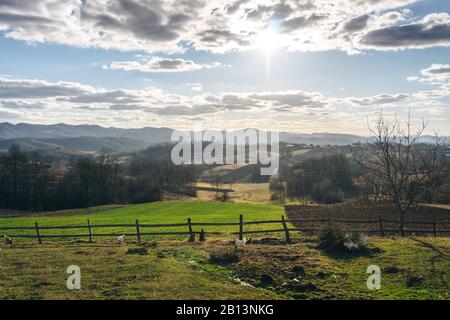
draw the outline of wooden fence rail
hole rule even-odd
[[[36,238],[41,245],[42,239],[49,238],[80,238],[85,237],[89,238],[89,242],[93,242],[93,237],[117,237],[123,235],[136,238],[139,244],[142,236],[181,235],[191,235],[199,232],[194,232],[193,227],[220,226],[239,226],[238,231],[207,231],[206,234],[213,235],[238,235],[241,240],[244,235],[250,234],[273,233],[284,233],[285,241],[291,242],[290,232],[296,231],[303,232],[315,232],[323,230],[324,226],[314,227],[307,226],[303,227],[288,226],[288,224],[315,223],[325,223],[326,227],[332,223],[379,225],[377,228],[367,229],[356,229],[350,228],[346,230],[350,231],[368,233],[375,233],[383,236],[387,233],[399,233],[400,227],[393,229],[392,226],[386,227],[386,225],[399,224],[399,221],[383,219],[382,217],[371,220],[367,219],[363,220],[347,219],[322,218],[306,219],[285,219],[284,214],[280,220],[268,220],[244,221],[244,215],[239,215],[239,222],[192,222],[192,218],[188,218],[186,223],[156,224],[142,224],[137,220],[132,224],[94,224],[88,219],[86,225],[48,226],[40,226],[36,221],[34,226],[12,227],[0,227],[0,231],[35,230],[36,235],[24,234],[14,234],[8,235],[14,238]],[[404,225],[432,225],[432,229],[418,229],[408,228],[404,231],[411,233],[429,233],[435,235],[446,233],[450,233],[450,229],[446,229],[438,228],[438,226],[450,226],[450,221],[406,221]],[[69,229],[87,229],[88,233],[74,234],[63,234],[55,235],[41,234],[41,230],[66,230]],[[104,228],[134,228],[137,233],[96,233],[95,230]],[[262,224],[281,224],[281,229],[253,230],[244,230],[244,225],[259,225]],[[175,231],[141,232],[145,228],[168,228],[171,227],[187,227],[187,231]]]

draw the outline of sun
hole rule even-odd
[[[260,32],[256,39],[255,44],[258,51],[262,53],[265,57],[265,61],[266,77],[268,80],[271,79],[272,69],[272,60],[274,60],[274,55],[277,55],[277,49],[282,46],[281,41],[281,34],[277,32],[275,28],[269,28]]]
[[[280,35],[276,31],[272,29],[267,29],[269,30],[262,31],[258,36],[256,40],[256,44],[257,48],[266,52],[269,53],[276,49],[276,48],[280,46]]]

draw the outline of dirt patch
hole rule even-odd
[[[262,287],[266,287],[274,284],[275,282],[274,278],[269,274],[262,274],[260,280],[260,284]]]
[[[389,274],[396,274],[400,272],[401,271],[398,267],[393,266],[386,268],[384,270],[383,269],[384,273]]]
[[[147,249],[145,247],[141,247],[139,248],[128,248],[128,249],[125,254],[132,255],[147,255],[148,253]]]
[[[291,270],[293,274],[294,273],[297,276],[304,276],[305,274],[305,269],[304,267],[300,265],[298,265],[294,266]]]
[[[245,249],[239,252],[240,260],[227,264],[227,268],[231,269],[235,277],[253,286],[273,290],[278,293],[284,294],[292,298],[302,298],[314,296],[316,293],[321,292],[320,284],[313,283],[313,279],[322,280],[316,276],[315,268],[319,267],[321,263],[320,258],[320,251],[311,248],[310,243],[306,244],[301,241],[295,244],[285,245],[282,240],[274,238],[264,238],[255,240],[250,244],[245,246]],[[217,243],[206,243],[203,249],[209,253],[211,257],[226,255],[230,250],[229,248],[217,246]],[[329,273],[326,269],[323,273],[328,275]]]
[[[407,278],[406,283],[405,283],[407,287],[412,287],[420,285],[422,282],[422,278],[415,276],[411,276]]]
[[[252,243],[257,244],[264,244],[275,245],[284,244],[284,241],[277,238],[264,238],[260,239],[254,239],[253,238]]]
[[[369,233],[380,234],[379,218],[383,218],[383,227],[386,234],[397,234],[399,229],[399,218],[397,209],[392,203],[344,203],[344,204],[322,205],[289,205],[285,206],[285,211],[289,219],[322,219],[357,220],[365,220],[365,222],[357,223],[352,223],[338,222],[343,227],[349,229],[357,229]],[[414,230],[427,230],[429,234],[433,234],[433,223],[420,224],[413,221],[436,221],[437,225],[437,230],[450,230],[450,210],[440,207],[432,207],[420,205],[412,208],[405,214],[406,224],[406,229],[409,234],[413,234],[418,233]],[[322,229],[326,227],[328,223],[327,221],[318,221],[302,222],[293,222],[293,225],[299,228]],[[450,235],[450,232],[441,232],[440,235]]]

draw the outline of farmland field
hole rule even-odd
[[[67,212],[63,211],[53,214],[33,217],[5,218],[0,219],[0,228],[24,226],[32,227],[36,221],[41,226],[51,226],[74,225],[87,226],[87,218],[93,225],[104,224],[134,224],[137,218],[141,224],[159,224],[186,223],[187,219],[191,218],[193,222],[239,222],[239,215],[243,213],[245,221],[258,220],[280,219],[284,211],[282,206],[267,204],[231,203],[196,201],[168,201],[155,203],[132,205],[114,208],[108,208],[100,207],[98,213],[94,209],[88,210],[71,210]],[[86,228],[79,230],[75,229],[57,230],[43,230],[41,234],[74,234],[86,234]],[[97,233],[135,233],[135,228],[106,228],[98,229]],[[187,227],[172,227],[168,228],[146,228],[140,232],[176,231],[187,231]],[[207,231],[238,231],[238,226],[212,226],[203,228]],[[247,230],[266,228],[273,228],[273,225],[245,226]],[[21,234],[35,234],[35,230],[22,230]],[[199,232],[199,227],[193,230]],[[276,228],[281,228],[278,224]]]
[[[233,184],[225,184],[221,185],[221,188],[226,189],[230,189],[235,190],[229,194],[232,201],[239,202],[262,203],[270,203],[270,198],[269,183],[237,183]],[[214,200],[215,192],[211,191],[199,190],[197,194],[198,199],[207,201]],[[197,186],[202,187],[213,187],[210,183],[197,183]]]
[[[330,255],[319,249],[316,237],[296,232],[292,244],[284,244],[281,234],[259,235],[241,251],[236,251],[227,237],[220,236],[208,237],[205,243],[188,243],[185,236],[143,237],[141,245],[132,237],[127,238],[124,244],[117,243],[113,237],[95,238],[93,243],[89,243],[86,238],[57,240],[44,238],[44,243],[40,245],[33,239],[16,240],[11,248],[3,245],[0,249],[0,299],[258,299],[449,299],[450,241],[448,237],[401,238],[397,237],[368,237],[369,254],[348,254]],[[280,219],[284,207],[270,204],[232,203],[193,201],[168,201],[155,203],[115,207],[104,207],[46,213],[42,217],[0,218],[0,227],[21,226],[32,226],[36,220],[41,226],[70,225],[85,225],[88,218],[94,224],[105,224],[132,223],[137,218],[143,223],[182,223],[189,217],[198,222],[224,222],[237,221],[239,214],[244,214],[246,220]],[[82,269],[82,289],[78,291],[68,290],[64,284],[67,278],[66,267],[76,265]],[[369,290],[366,285],[368,265],[378,265],[382,271],[382,286],[380,290]],[[204,227],[209,231],[237,231],[238,226]],[[102,230],[98,233],[135,231],[124,228]],[[269,225],[249,225],[244,228],[273,228]],[[74,231],[42,230],[42,234]],[[34,230],[22,231],[34,234]]]
[[[231,189],[234,191],[229,193],[230,199],[231,201],[241,203],[262,203],[273,204],[277,202],[271,200],[271,193],[269,189],[269,183],[242,183],[226,184],[220,184],[220,188],[225,189]],[[204,201],[211,201],[215,200],[216,193],[214,190],[214,185],[209,183],[201,182],[197,182],[196,186],[200,187],[211,188],[211,190],[197,190],[197,199]],[[291,198],[287,197],[283,200],[283,204],[298,204],[313,203],[313,201],[309,199],[305,200],[306,199]]]

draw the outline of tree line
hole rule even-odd
[[[163,192],[170,192],[192,194],[191,186],[194,179],[193,167],[187,166],[176,166],[167,161],[149,158],[139,154],[132,155],[130,159],[123,160],[116,156],[104,154],[97,157],[91,156],[81,156],[64,165],[59,165],[45,160],[37,153],[25,153],[17,146],[12,146],[7,153],[0,155],[0,209],[43,211],[85,207],[110,204],[142,203],[162,200]]]
[[[395,204],[399,215],[401,234],[405,234],[404,218],[411,208],[421,203],[450,203],[450,148],[444,139],[440,138],[436,132],[427,143],[423,135],[428,123],[423,121],[413,129],[413,125],[410,116],[404,123],[396,119],[390,120],[380,115],[374,126],[369,128],[372,135],[367,143],[354,146],[353,151],[349,154],[340,153],[313,159],[308,159],[300,163],[282,166],[278,175],[271,178],[270,187],[272,194],[272,198],[280,199],[286,196],[323,203],[336,203],[343,202],[350,197],[361,200],[378,201],[387,201]]]

